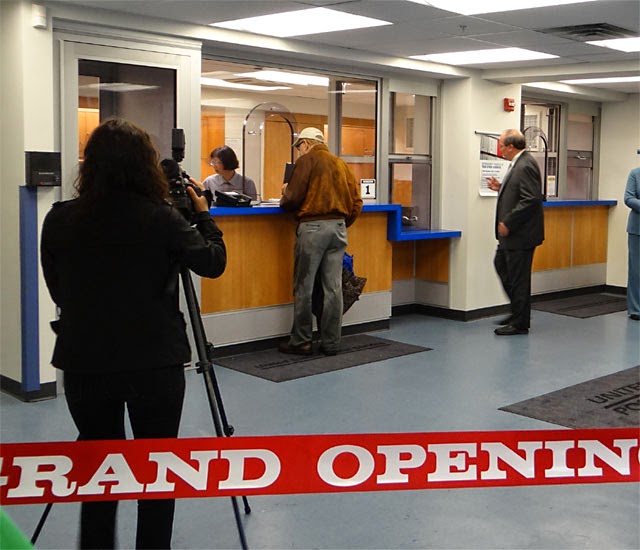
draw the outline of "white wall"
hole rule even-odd
[[[0,88],[0,137],[0,293],[0,373],[15,380],[19,380],[21,371],[20,292],[20,268],[19,241],[16,237],[19,231],[19,202],[17,182],[24,178],[24,162],[19,162],[20,154],[24,149],[23,90],[24,70],[22,64],[22,46],[23,8],[22,4],[0,2],[0,80],[3,84]]]
[[[53,48],[50,26],[46,29],[34,29],[31,24],[32,7],[31,2],[18,1],[4,2],[0,3],[0,78],[3,82],[0,93],[0,117],[2,121],[0,175],[1,250],[0,293],[2,306],[0,310],[0,374],[17,381],[22,380],[21,339],[19,221],[19,187],[25,183],[24,151],[55,151],[54,129]],[[40,381],[44,383],[55,380],[55,373],[49,365],[49,355],[54,335],[40,330]],[[51,320],[55,312],[39,268],[39,307],[41,316]],[[52,189],[38,190],[38,206],[45,203],[51,204]]]
[[[488,82],[476,76],[470,79],[444,82],[442,94],[442,124],[441,171],[436,177],[440,180],[435,184],[440,186],[442,227],[462,230],[462,238],[454,240],[451,248],[450,275],[450,308],[462,311],[467,311],[507,303],[507,299],[503,292],[493,267],[493,260],[496,244],[493,230],[496,198],[479,196],[480,176],[480,137],[475,131],[495,132],[499,134],[503,129],[519,127],[519,110],[504,112],[503,97],[515,98],[517,106],[520,102],[520,86]]]
[[[640,95],[634,93],[625,102],[603,103],[602,110],[601,150],[599,178],[599,199],[618,199],[618,205],[611,209],[609,220],[606,282],[609,286],[627,287],[627,239],[626,226],[629,210],[624,204],[623,199],[627,178],[631,169],[640,166],[640,155],[636,154],[640,146]]]

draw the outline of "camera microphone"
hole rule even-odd
[[[185,148],[185,139],[184,130],[180,128],[172,128],[172,155],[173,159],[177,162],[181,162],[184,158]]]

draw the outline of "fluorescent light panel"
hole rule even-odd
[[[329,83],[329,79],[326,77],[312,75],[271,70],[264,70],[252,72],[242,73],[235,75],[241,77],[247,77],[265,81],[299,85],[310,85],[327,87]]]
[[[325,8],[313,8],[301,10],[214,23],[210,26],[242,31],[277,37],[290,37],[380,26],[392,24],[389,22]]]
[[[640,76],[631,76],[629,77],[613,77],[593,78],[581,79],[561,80],[560,82],[567,84],[574,84],[578,85],[583,84],[592,84],[623,83],[627,83],[640,82]]]
[[[640,52],[640,37],[631,37],[629,38],[611,39],[595,41],[588,41],[589,44],[613,49],[625,52]]]
[[[490,13],[513,11],[519,10],[578,3],[596,0],[520,0],[516,3],[508,4],[503,0],[437,0],[433,1],[421,0],[408,0],[416,3],[464,15],[472,15]]]
[[[480,50],[411,56],[414,59],[429,61],[453,65],[460,65],[523,61],[530,60],[555,58],[558,56],[519,48],[502,48],[496,49]]]
[[[230,82],[221,79],[202,77],[200,82],[202,86],[248,90],[259,91],[271,91],[289,89],[289,87],[283,86],[264,86]]]
[[[104,82],[102,83],[92,83],[81,87],[87,89],[98,90],[106,92],[114,92],[119,93],[141,91],[155,89],[159,86],[137,84],[122,82],[114,82],[108,83]]]

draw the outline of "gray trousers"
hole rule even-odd
[[[312,341],[313,324],[312,301],[314,283],[317,273],[321,282],[324,295],[322,314],[319,328],[321,333],[322,345],[326,350],[336,350],[340,342],[343,304],[342,291],[342,269],[343,257],[347,244],[347,234],[345,221],[340,219],[301,222],[297,228],[294,256],[294,319],[289,344],[295,347]]]
[[[628,278],[627,291],[628,313],[631,314],[640,315],[640,235],[628,233]]]

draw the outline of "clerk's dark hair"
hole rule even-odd
[[[210,155],[210,159],[217,158],[222,162],[224,170],[236,170],[239,166],[239,162],[236,154],[234,150],[228,146],[224,145],[217,148],[212,151]]]
[[[95,205],[106,199],[132,193],[143,196],[154,202],[160,203],[168,197],[168,183],[159,163],[159,156],[147,132],[127,120],[116,118],[112,118],[103,122],[94,130],[89,138],[84,151],[84,160],[80,166],[79,173],[75,186],[79,202],[88,205]]]

